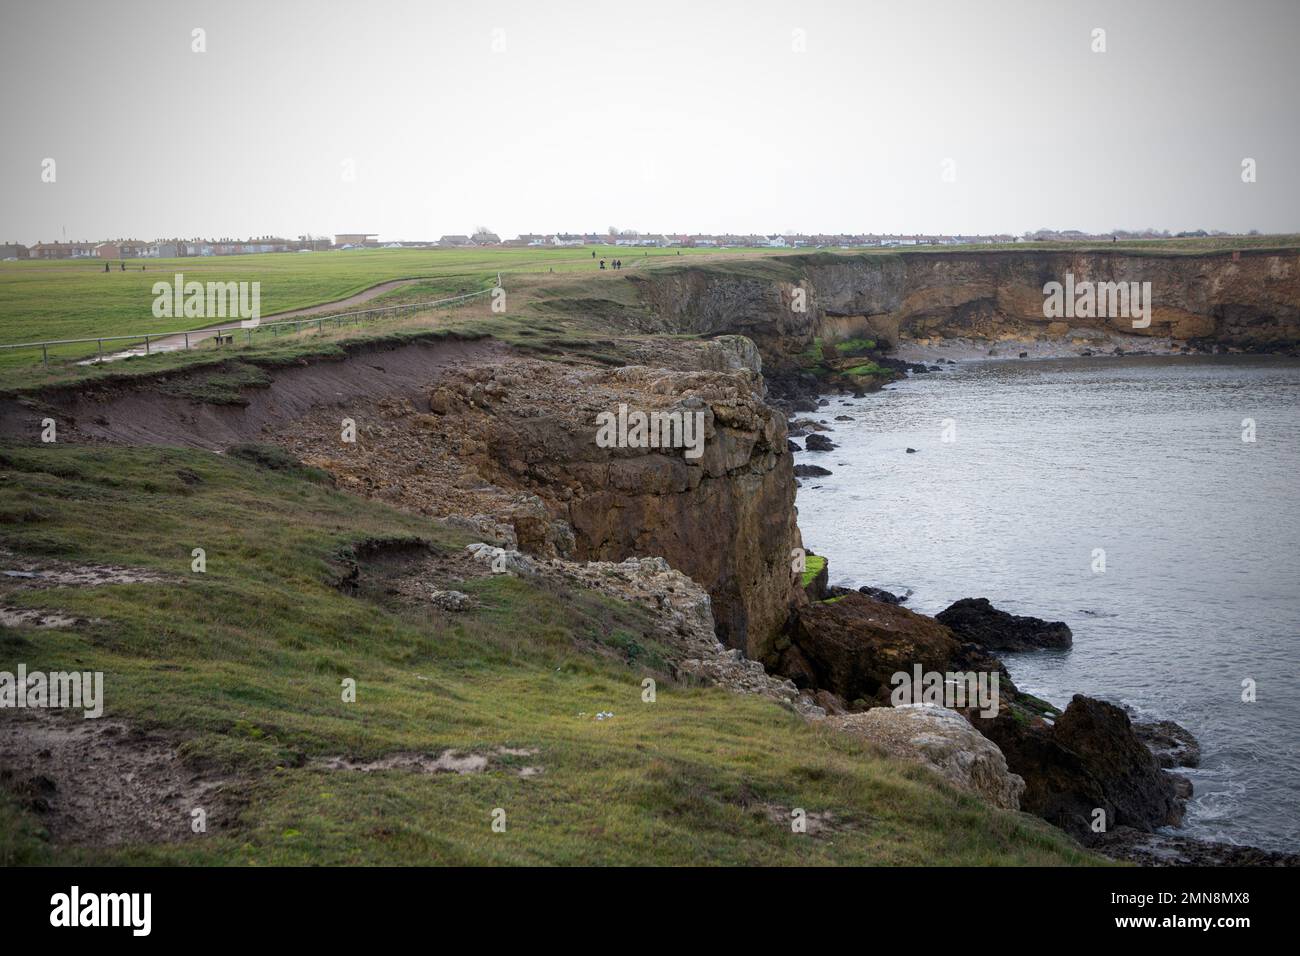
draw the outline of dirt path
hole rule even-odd
[[[214,336],[217,328],[228,328],[239,321],[229,319],[198,330],[165,335],[150,339],[147,350],[144,344],[99,358],[86,360],[80,363],[84,365],[118,360],[134,356],[179,350],[194,346]],[[277,313],[262,317],[268,321],[278,321],[334,312],[365,303],[393,290],[422,281],[426,281],[428,277],[391,280],[377,284],[348,297],[300,309]]]

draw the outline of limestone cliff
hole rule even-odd
[[[424,419],[427,431],[444,430],[460,437],[464,466],[493,486],[525,490],[545,504],[545,514],[517,512],[512,519],[520,548],[537,553],[560,552],[578,560],[619,561],[632,556],[660,556],[704,586],[711,594],[719,638],[756,659],[765,659],[794,599],[789,552],[800,544],[795,518],[792,461],[787,451],[785,418],[762,401],[761,381],[754,372],[683,372],[633,365],[613,370],[578,370],[547,362],[519,362],[503,368],[480,369],[444,381],[429,398],[436,418]],[[621,405],[627,414],[658,412],[697,416],[703,430],[698,458],[679,447],[649,447],[635,440],[604,447],[597,441],[599,415],[617,416]]]
[[[1210,254],[1019,250],[1002,251],[792,255],[732,266],[680,267],[652,270],[634,280],[663,329],[703,333],[738,332],[753,338],[774,369],[820,336],[833,340],[866,335],[893,344],[910,339],[968,337],[996,340],[1059,337],[1079,328],[1248,348],[1294,347],[1300,340],[1300,255],[1293,251],[1256,250]],[[1150,327],[1134,328],[1130,318],[1049,318],[1044,315],[1044,285],[1063,281],[1067,273],[1079,282],[1149,282],[1153,306]]]

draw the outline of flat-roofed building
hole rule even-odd
[[[335,234],[335,247],[352,246],[378,246],[377,234]]]

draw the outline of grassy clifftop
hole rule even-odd
[[[0,670],[99,670],[105,674],[105,716],[98,722],[63,712],[42,715],[42,726],[62,734],[93,724],[122,724],[122,747],[153,748],[183,787],[200,786],[213,813],[206,833],[192,834],[185,799],[162,807],[186,815],[174,840],[123,832],[114,846],[87,846],[45,836],[20,780],[9,779],[0,806],[0,862],[535,864],[1072,864],[1091,860],[1060,833],[1027,816],[992,810],[910,765],[883,759],[858,740],[808,725],[771,702],[714,689],[682,686],[657,670],[656,633],[643,610],[588,591],[562,591],[513,575],[468,576],[458,585],[478,606],[459,614],[400,599],[382,587],[340,587],[373,539],[425,539],[434,558],[454,571],[471,536],[333,489],[323,476],[276,459],[162,449],[0,448],[0,559],[145,569],[157,580],[89,586],[9,587],[0,602],[12,610],[59,612],[78,623],[0,626]],[[483,760],[476,772],[420,772],[417,756]],[[341,769],[395,754],[417,755],[388,769]],[[805,835],[790,832],[792,809],[804,808],[813,824]],[[654,703],[642,702],[642,679],[651,674],[660,682]],[[48,800],[77,803],[58,778]],[[193,548],[206,550],[206,574],[191,571]],[[356,702],[343,702],[340,686],[347,677],[356,680]],[[505,810],[505,832],[491,829],[496,809]],[[31,719],[8,711],[0,720]]]

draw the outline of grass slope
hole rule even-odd
[[[236,827],[171,844],[67,849],[42,840],[39,823],[8,798],[0,798],[0,863],[414,864],[1069,864],[1093,861],[1066,837],[1030,817],[995,810],[941,785],[921,768],[879,758],[862,742],[813,727],[764,700],[660,681],[657,703],[641,703],[640,683],[656,639],[640,610],[586,593],[560,593],[514,577],[494,576],[465,583],[482,607],[460,616],[400,606],[381,594],[350,596],[332,585],[342,570],[339,556],[365,538],[424,536],[440,550],[458,550],[466,540],[414,516],[339,493],[315,475],[249,450],[230,456],[166,449],[0,448],[0,543],[12,550],[54,558],[142,566],[171,574],[174,583],[13,592],[10,603],[63,609],[96,622],[76,630],[0,628],[0,668],[104,670],[107,716],[172,736],[193,766],[233,774],[245,799]],[[488,749],[502,746],[537,748],[542,775],[526,779],[501,771],[467,775],[329,771],[313,766],[310,758],[338,753],[371,758],[398,750]],[[769,817],[764,805],[832,812],[839,826],[830,836],[799,835]],[[343,704],[338,687],[344,675],[357,678],[357,702]],[[189,572],[194,547],[207,551],[207,574]],[[507,832],[493,833],[490,814],[497,806],[507,811]]]

